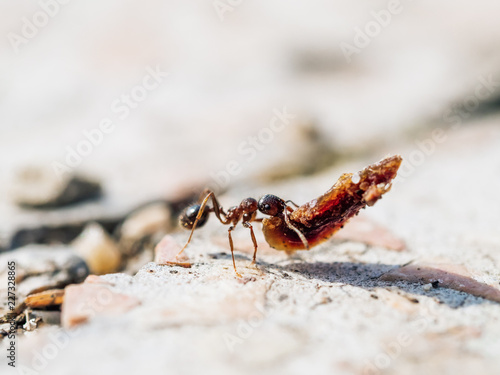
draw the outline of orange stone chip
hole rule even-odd
[[[26,306],[32,308],[40,308],[49,306],[58,305],[62,304],[64,299],[64,289],[53,289],[47,290],[42,292],[33,294],[26,297],[25,302]]]

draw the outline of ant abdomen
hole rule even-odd
[[[179,222],[181,226],[187,229],[192,229],[197,216],[202,205],[197,204],[188,207],[183,211],[179,218]],[[206,222],[208,218],[209,212],[206,208],[198,221],[196,227],[198,228],[203,226]]]

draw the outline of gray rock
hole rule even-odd
[[[8,262],[14,261],[16,266],[16,290],[17,306],[21,305],[27,295],[49,289],[62,288],[66,285],[83,281],[89,272],[86,263],[69,248],[64,246],[56,246],[30,245],[16,250],[4,253],[0,255],[0,300],[3,304],[7,299],[7,282],[8,270],[7,266]]]
[[[105,219],[102,214],[88,215],[82,218],[76,217],[73,221],[71,213],[65,212],[56,212],[45,220],[42,221],[45,223],[49,221],[50,225],[41,225],[33,227],[20,228],[13,232],[10,238],[6,239],[4,245],[6,249],[14,249],[31,244],[67,244],[74,240],[83,230],[86,225],[90,222],[96,222],[109,232],[113,232],[123,217],[118,216],[112,219]]]
[[[30,167],[22,170],[17,174],[17,178],[14,184],[14,189],[13,198],[18,205],[29,208],[51,208],[60,207],[98,197],[101,193],[101,187],[100,183],[82,176],[75,175],[59,176],[51,170],[42,168]]]
[[[129,214],[125,220],[116,231],[119,238],[119,243],[123,251],[126,256],[133,256],[144,250],[144,248],[149,248],[153,247],[163,235],[172,230],[173,226],[172,219],[172,213],[169,205],[165,202],[153,202],[140,207]]]

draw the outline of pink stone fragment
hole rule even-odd
[[[403,281],[428,284],[438,282],[439,286],[448,288],[468,293],[475,296],[482,297],[489,300],[500,302],[500,290],[496,287],[474,280],[468,270],[463,267],[458,265],[442,264],[428,265],[430,264],[412,264],[392,270],[382,276],[380,280],[391,281]]]
[[[342,230],[335,234],[335,238],[350,241],[354,241],[364,243],[368,245],[382,247],[391,250],[398,251],[402,251],[406,249],[406,245],[404,241],[392,234],[388,229],[365,218],[360,216],[352,219],[348,222]]]
[[[70,285],[65,288],[65,296],[61,311],[61,322],[64,328],[71,328],[88,321],[97,316],[112,316],[121,314],[135,307],[140,303],[138,299],[134,297],[112,291],[109,287],[104,284],[96,283],[96,280],[89,280],[89,282],[74,285]]]
[[[110,283],[102,277],[101,276],[90,274],[92,275],[87,276],[87,277],[84,281],[84,283],[99,284],[107,284],[111,285],[111,283]]]
[[[177,257],[182,248],[175,240],[171,235],[165,235],[162,239],[155,247],[155,257],[154,259],[155,263],[163,265],[178,265],[184,267],[191,267],[191,262],[190,264],[189,259],[185,253],[183,253]]]

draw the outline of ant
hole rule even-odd
[[[371,206],[386,193],[390,190],[392,181],[396,175],[402,160],[398,154],[386,158],[377,163],[368,166],[357,174],[345,173],[339,179],[325,194],[309,202],[299,206],[289,200],[285,201],[275,195],[267,194],[261,197],[258,202],[255,198],[246,198],[237,206],[233,206],[225,212],[212,191],[206,191],[201,203],[187,207],[180,216],[179,220],[182,227],[191,230],[189,238],[177,257],[181,254],[191,241],[195,229],[203,226],[212,212],[222,224],[229,225],[228,236],[231,251],[233,266],[237,277],[241,277],[236,268],[233,242],[231,233],[240,221],[244,227],[249,229],[254,248],[252,264],[256,263],[257,243],[251,222],[262,222],[264,237],[271,247],[291,253],[297,250],[308,250],[312,247],[326,240],[341,228],[349,219],[358,214],[360,210],[367,206]],[[258,212],[270,216],[266,218],[256,218]],[[210,199],[213,206],[207,206]]]
[[[252,264],[255,264],[257,251],[258,247],[253,228],[250,222],[262,222],[264,218],[256,218],[257,211],[272,216],[279,216],[283,215],[288,227],[295,232],[301,239],[305,248],[309,250],[309,245],[307,240],[300,230],[291,224],[288,218],[288,212],[293,210],[286,203],[291,203],[299,207],[290,201],[286,202],[274,195],[267,194],[260,198],[259,202],[253,198],[247,198],[242,201],[239,206],[230,207],[226,213],[220,205],[213,191],[206,191],[206,195],[201,204],[196,204],[189,207],[182,213],[179,219],[181,226],[187,229],[191,229],[191,233],[187,242],[179,254],[180,255],[190,242],[195,229],[204,225],[208,218],[209,213],[213,212],[217,218],[222,224],[229,225],[228,236],[231,251],[234,270],[237,276],[242,277],[237,271],[235,263],[233,242],[231,233],[237,224],[241,221],[244,227],[250,229],[250,233],[254,248]],[[207,207],[207,202],[212,199],[212,207]]]

